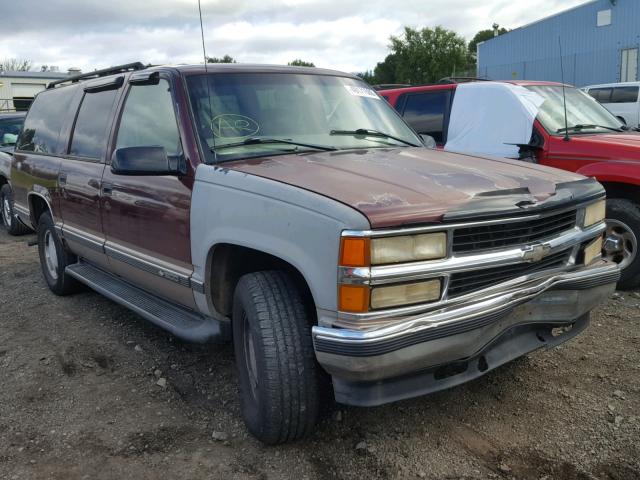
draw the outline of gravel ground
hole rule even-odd
[[[41,276],[35,248],[26,246],[33,236],[14,238],[0,232],[0,479],[331,479],[403,479],[407,478],[450,479],[640,479],[640,292],[618,293],[592,315],[592,324],[584,334],[555,350],[538,352],[499,369],[470,384],[422,398],[373,409],[361,409],[332,406],[312,438],[292,445],[266,448],[247,434],[240,416],[231,346],[209,347],[181,343],[129,311],[90,291],[61,299],[49,292]]]

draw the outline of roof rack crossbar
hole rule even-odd
[[[441,79],[436,83],[441,84],[453,84],[470,82],[479,81],[491,81],[487,78],[475,77],[463,77],[453,76],[451,77],[445,77]]]
[[[75,83],[81,80],[96,78],[109,75],[131,71],[141,70],[147,67],[141,62],[130,63],[111,67],[69,77],[51,82],[47,85],[47,89],[55,88],[56,85],[62,84],[70,82]]]

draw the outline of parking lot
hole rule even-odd
[[[233,478],[243,479],[410,478],[640,479],[640,291],[617,294],[595,312],[588,331],[554,351],[538,352],[464,386],[430,396],[373,409],[342,408],[329,405],[316,435],[302,442],[279,447],[264,447],[247,433],[240,415],[232,348],[184,344],[98,294],[88,291],[66,299],[54,296],[42,281],[36,248],[26,246],[33,236],[11,237],[2,232],[0,240],[0,479]]]

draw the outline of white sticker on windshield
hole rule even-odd
[[[365,97],[369,98],[380,99],[380,98],[375,91],[369,88],[347,85],[344,86],[350,94],[356,96]]]

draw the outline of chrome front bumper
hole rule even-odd
[[[620,275],[617,265],[603,260],[588,267],[568,272],[562,272],[512,285],[508,289],[488,294],[482,299],[445,307],[439,310],[408,317],[384,327],[365,331],[317,326],[313,328],[313,339],[318,361],[333,377],[337,400],[355,405],[373,405],[421,394],[420,390],[405,392],[400,398],[376,396],[376,400],[355,398],[350,395],[348,385],[372,386],[405,376],[427,371],[452,363],[474,358],[492,344],[509,332],[524,326],[553,327],[573,324],[610,295],[614,290]],[[531,350],[544,346],[545,342],[533,343]],[[457,384],[449,379],[442,388]],[[536,336],[535,329],[530,329],[532,337]],[[441,389],[432,387],[430,391]]]

